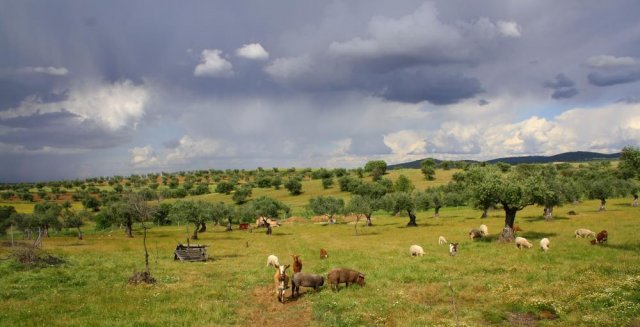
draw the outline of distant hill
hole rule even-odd
[[[596,160],[604,160],[617,159],[620,157],[620,153],[607,154],[592,152],[576,151],[574,152],[568,152],[550,156],[531,156],[511,157],[507,157],[488,160],[485,162],[493,164],[498,162],[502,162],[514,165],[517,164],[524,164],[562,162],[582,162]],[[396,164],[387,166],[389,170],[393,169],[412,168],[420,168],[420,164],[424,159],[404,163]],[[472,163],[481,161],[467,160],[459,160],[462,161]],[[436,163],[440,163],[442,160],[433,159]]]

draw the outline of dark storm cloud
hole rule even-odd
[[[640,70],[637,69],[633,70],[624,70],[609,72],[593,72],[588,75],[588,81],[593,85],[601,87],[611,86],[615,85],[620,84],[632,83],[640,80]]]
[[[554,99],[562,99],[571,98],[575,96],[579,93],[575,87],[575,82],[566,76],[562,72],[561,74],[556,75],[555,79],[551,81],[546,81],[542,84],[547,88],[553,89],[551,96]]]
[[[134,131],[127,129],[122,129],[115,133],[102,125],[88,120],[76,120],[73,114],[60,112],[23,117],[0,121],[0,126],[17,127],[4,134],[0,135],[0,143],[19,145],[29,150],[37,150],[46,147],[69,149],[102,149],[117,146],[130,141]]]
[[[416,70],[412,72],[399,72],[386,75],[373,82],[371,88],[385,99],[395,101],[411,103],[417,103],[425,101],[438,105],[442,105],[455,103],[461,100],[473,97],[477,94],[483,92],[481,85],[478,79],[450,73],[430,70]]]

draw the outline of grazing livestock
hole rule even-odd
[[[540,242],[540,244],[541,250],[547,252],[545,251],[549,250],[549,244],[550,242],[548,238],[543,238]]]
[[[333,291],[337,291],[340,283],[345,283],[347,288],[350,283],[356,283],[361,286],[365,286],[365,276],[364,274],[354,270],[343,268],[333,268],[328,274],[328,279],[330,284]]]
[[[478,239],[483,237],[483,235],[481,231],[477,229],[471,229],[468,234],[470,238],[471,239],[473,240]]]
[[[413,256],[422,256],[424,255],[424,251],[422,247],[418,245],[413,245],[411,246],[410,247],[410,255]]]
[[[286,275],[286,270],[291,266],[287,265],[285,266],[275,265],[276,271],[274,275],[274,279],[277,297],[280,302],[284,304],[285,295],[285,291],[288,287],[289,280],[289,276]]]
[[[326,249],[322,248],[320,250],[320,259],[324,259],[328,258],[328,253]]]
[[[320,275],[314,274],[310,274],[299,272],[294,274],[291,284],[292,284],[292,289],[291,296],[299,296],[299,292],[300,286],[307,287],[313,287],[316,292],[320,286],[323,286],[324,282],[324,277]]]
[[[277,256],[273,255],[269,255],[267,259],[267,266],[274,266],[274,267],[279,265],[279,260]]]
[[[450,243],[449,246],[449,252],[451,256],[455,256],[457,253],[458,247],[458,243]]]
[[[302,262],[299,255],[291,255],[291,256],[293,260],[293,269],[294,273],[296,273],[301,272],[302,268]]]
[[[608,232],[605,230],[603,230],[597,234],[594,240],[591,240],[591,244],[599,244],[607,242],[608,238]]]
[[[596,233],[588,229],[581,228],[574,231],[576,239],[577,238],[581,237],[583,238],[588,237],[590,236],[595,238],[596,237]]]
[[[485,224],[481,224],[479,228],[479,229],[481,232],[483,236],[488,236],[489,232],[488,234],[488,228]]]
[[[513,231],[514,233],[520,231],[524,231],[523,228],[522,230],[518,224],[515,224],[513,228]]]
[[[518,249],[521,249],[522,247],[531,248],[532,246],[532,245],[526,238],[520,237],[516,237],[515,240],[516,245]]]
[[[446,238],[444,236],[440,236],[438,240],[438,244],[441,245],[446,244],[447,242]]]
[[[276,227],[280,226],[280,223],[277,221],[273,219],[264,217],[260,217],[256,219],[256,226],[257,228],[264,227]]]

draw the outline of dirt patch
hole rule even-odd
[[[305,298],[307,290],[302,289],[298,298],[291,298],[291,289],[286,290],[285,303],[278,302],[274,288],[270,286],[262,286],[252,289],[251,296],[246,299],[249,302],[242,306],[238,315],[244,319],[240,324],[248,326],[260,326],[264,327],[273,326],[309,326],[312,318],[311,304]]]
[[[327,222],[329,221],[329,217],[325,215],[320,215],[322,216],[315,216],[310,219],[314,222]]]
[[[309,220],[302,217],[294,216],[292,216],[282,221],[283,224],[298,223],[305,223],[309,222]]]
[[[511,326],[516,326],[533,327],[537,326],[537,324],[536,319],[534,315],[530,313],[514,313],[510,312],[508,313],[507,314],[507,319],[509,322]]]

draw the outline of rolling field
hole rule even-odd
[[[408,217],[391,217],[381,212],[374,215],[374,226],[361,228],[359,237],[354,235],[354,225],[339,219],[338,224],[326,226],[310,222],[286,223],[268,237],[263,230],[225,232],[223,226],[209,227],[197,243],[209,245],[210,261],[186,264],[172,259],[175,244],[185,239],[185,226],[155,227],[149,231],[148,244],[152,274],[158,283],[151,286],[129,286],[126,281],[133,273],[145,269],[140,229],[133,239],[126,238],[123,230],[87,232],[82,242],[71,234],[44,239],[44,250],[65,260],[64,264],[43,268],[25,268],[10,260],[0,260],[0,325],[14,326],[214,326],[223,325],[282,326],[456,326],[508,325],[541,326],[624,326],[638,323],[640,316],[640,217],[640,209],[630,207],[628,199],[611,199],[606,212],[597,212],[597,200],[556,208],[554,221],[545,222],[541,217],[542,208],[532,206],[519,213],[516,222],[524,231],[518,233],[535,244],[531,250],[518,250],[515,245],[498,243],[494,238],[503,226],[503,211],[492,211],[488,219],[479,219],[480,211],[464,208],[444,208],[439,219],[431,218],[433,211],[418,213],[418,228],[405,228]],[[272,268],[265,266],[268,254],[276,254],[283,263],[292,263],[289,254],[301,254],[304,272],[325,274],[333,267],[353,268],[366,274],[366,287],[352,286],[334,294],[326,284],[318,294],[303,288],[301,298],[291,300],[289,289],[285,305],[278,303],[274,293]],[[579,227],[609,231],[609,245],[594,246],[584,239],[575,239],[572,232]],[[491,237],[473,242],[465,235],[470,228],[476,228],[483,223],[488,225]],[[439,235],[460,243],[458,256],[450,257],[446,246],[436,244]],[[425,249],[425,257],[409,257],[408,247],[417,243]],[[550,252],[539,251],[538,242],[543,236],[551,239]],[[8,258],[10,250],[6,242],[0,248],[0,259]],[[319,260],[320,247],[329,250],[329,259]],[[577,211],[577,215],[566,215],[569,210]]]

